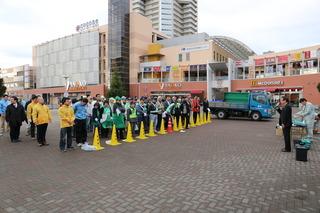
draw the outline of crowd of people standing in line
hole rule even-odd
[[[118,140],[125,140],[125,134],[128,122],[132,128],[132,134],[137,135],[140,131],[142,122],[146,132],[149,131],[151,121],[155,132],[161,131],[160,130],[162,120],[166,129],[168,127],[169,119],[175,119],[179,124],[180,118],[183,125],[188,129],[191,115],[195,124],[201,112],[207,118],[210,111],[209,104],[207,99],[200,100],[200,97],[172,97],[168,96],[132,98],[118,97],[106,99],[99,94],[94,97],[86,96],[78,100],[65,97],[61,100],[58,112],[60,123],[60,150],[64,152],[70,149],[75,149],[71,144],[74,136],[77,146],[81,146],[87,142],[87,134],[97,128],[102,138],[110,139],[113,126],[115,126]],[[23,122],[28,123],[28,135],[34,140],[38,141],[39,146],[47,146],[46,135],[48,124],[52,122],[52,116],[49,107],[44,103],[44,99],[40,96],[32,95],[31,100],[25,103],[24,107],[19,102],[17,97],[4,95],[0,102],[0,109],[1,119],[0,128],[1,132],[10,130],[10,138],[13,143],[21,142],[20,137],[20,128]]]

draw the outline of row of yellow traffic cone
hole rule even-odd
[[[190,127],[194,127],[203,125],[211,122],[210,112],[207,118],[203,114],[197,115],[197,120],[195,124],[193,118],[194,117],[190,117]],[[149,133],[145,136],[144,124],[145,123],[141,122],[140,135],[136,138],[143,140],[147,139],[149,138],[146,136],[152,137],[153,137],[157,136],[154,131],[154,124],[152,120],[150,124]],[[183,126],[182,124],[182,120],[180,117],[178,124],[177,123],[176,118],[174,118],[173,121],[173,131],[180,131],[185,132],[182,130],[186,129],[186,119]],[[96,128],[94,132],[94,136],[93,145],[96,149],[97,150],[102,150],[105,148],[101,146],[98,130],[98,128]],[[115,125],[113,125],[112,133],[110,142],[106,143],[108,145],[113,146],[117,146],[122,144],[118,142]],[[128,124],[127,132],[127,136],[124,142],[131,143],[135,142],[135,141],[132,135],[132,128],[130,122]],[[160,130],[157,134],[164,135],[168,133],[165,130],[164,124],[164,120],[162,119]]]

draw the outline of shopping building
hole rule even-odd
[[[18,90],[23,92],[24,91],[36,88],[35,73],[35,69],[33,66],[27,65],[24,65],[20,66],[9,68],[0,69],[0,79],[4,79],[4,84],[7,88],[7,93],[10,95],[16,95],[16,91]]]
[[[231,91],[231,82],[234,78],[234,61],[249,59],[248,58],[255,53],[243,43],[233,38],[217,36],[210,36],[205,33],[196,34],[157,41],[157,42],[149,45],[147,53],[140,56],[140,70],[135,80],[130,82],[130,92],[131,96],[168,95],[172,95],[183,96],[188,95],[204,97],[209,97],[210,100],[223,96],[223,92]]]
[[[303,97],[315,104],[320,106],[320,94],[317,89],[317,86],[320,82],[320,71],[319,67],[320,65],[319,61],[320,55],[320,45],[308,47],[299,49],[275,53],[271,52],[271,53],[250,57],[248,61],[238,61],[236,65],[237,80],[232,80],[232,91],[264,91],[272,93],[272,101],[277,101],[280,97],[285,95],[289,98],[290,102],[296,105],[298,104],[298,100]]]
[[[136,12],[146,17],[151,20],[153,28],[157,30],[162,32],[171,37],[177,37],[197,33],[198,29],[198,0],[132,0],[131,5],[132,11]]]

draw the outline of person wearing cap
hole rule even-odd
[[[113,108],[113,106],[115,102],[115,99],[112,97],[110,97],[109,100],[109,104],[111,108],[112,110]]]
[[[60,118],[60,140],[59,147],[62,152],[66,152],[68,148],[69,149],[73,149],[72,144],[72,129],[74,122],[75,119],[74,112],[73,108],[70,106],[71,102],[70,98],[66,97],[65,96],[62,100],[62,106],[58,109],[58,113]],[[66,144],[66,140],[67,138],[67,142]]]
[[[112,110],[109,104],[109,101],[107,100],[104,101],[104,105],[101,109],[102,114],[100,122],[101,124],[101,136],[108,139],[109,135],[110,132],[111,134],[111,130],[113,126],[112,114]]]
[[[87,143],[87,129],[86,125],[87,119],[87,109],[86,105],[88,104],[88,99],[86,98],[84,98],[81,100],[72,106],[74,107],[73,108],[75,113],[75,125],[74,125],[76,136],[76,141],[78,147],[82,146],[86,141]]]
[[[117,138],[121,140],[125,139],[124,136],[125,125],[124,116],[125,110],[121,103],[121,98],[117,96],[116,99],[115,97],[116,102],[113,107],[112,115],[113,121],[117,131]]]
[[[6,122],[5,115],[6,115],[5,113],[7,108],[11,103],[9,99],[8,95],[4,94],[0,101],[0,136],[4,135],[3,134],[3,132],[7,132],[8,130],[8,123]]]
[[[33,122],[32,115],[34,107],[36,106],[38,102],[37,98],[39,98],[35,95],[33,95],[32,94],[31,101],[27,106],[27,118],[30,124],[30,131],[31,139],[35,139],[35,123]]]
[[[93,107],[92,112],[92,122],[94,130],[96,128],[100,129],[100,121],[102,117],[101,112],[100,103],[98,102],[96,102]]]
[[[49,144],[46,141],[46,135],[48,124],[51,123],[52,119],[51,112],[47,105],[45,105],[43,97],[39,96],[37,99],[37,103],[38,102],[33,108],[32,115],[32,120],[36,126],[37,130],[37,140],[39,144],[39,146],[44,146]]]
[[[136,130],[139,129],[137,125],[138,121],[138,117],[137,112],[135,105],[136,106],[134,101],[131,101],[130,104],[129,108],[127,110],[127,121],[130,122],[131,127],[132,131],[132,135],[135,136],[136,134]]]

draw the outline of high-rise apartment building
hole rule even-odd
[[[130,45],[130,5],[129,0],[109,0],[108,15],[108,51],[110,70],[110,86],[111,84],[112,76],[116,73],[118,74],[120,79],[123,83],[124,88],[126,93],[129,94],[129,77]]]
[[[172,37],[176,37],[186,35],[197,33],[198,29],[198,9],[197,0],[132,0],[132,4],[131,7],[132,11],[139,13],[145,16],[151,20],[153,25],[153,28],[162,32]]]

